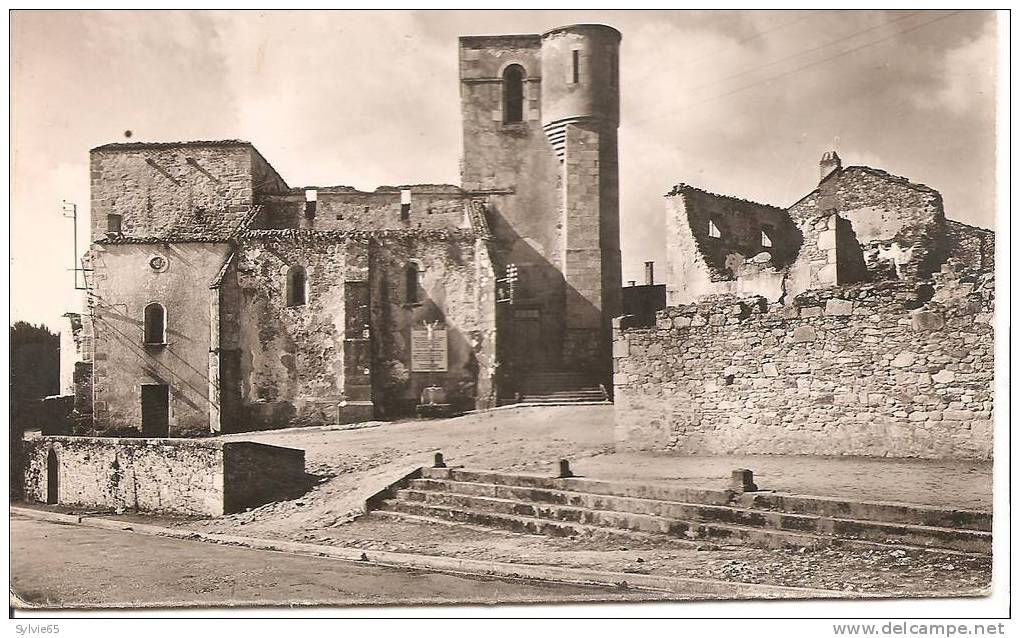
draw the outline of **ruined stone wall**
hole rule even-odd
[[[307,214],[305,189],[294,189],[288,194],[267,196],[263,228],[296,228],[335,231],[360,231],[394,229],[432,229],[469,228],[470,224],[465,209],[467,201],[461,189],[450,185],[416,185],[407,187],[381,187],[372,192],[359,191],[349,187],[332,187],[317,189],[314,215]],[[401,197],[402,188],[411,190],[411,203],[406,219],[402,216]]]
[[[229,329],[223,332],[224,346],[235,347],[239,358],[236,379],[224,374],[224,396],[236,392],[241,418],[232,428],[251,429],[336,423],[350,413],[353,420],[371,419],[373,403],[379,417],[411,412],[426,385],[442,385],[456,404],[468,407],[490,404],[495,354],[494,277],[485,243],[467,231],[412,230],[359,233],[316,232],[304,230],[258,230],[244,234],[238,254],[235,294],[226,282],[223,294],[237,298],[238,331],[234,337]],[[412,373],[410,352],[411,328],[435,321],[448,328],[448,373]],[[370,346],[366,360],[352,341],[361,338],[365,324],[352,325],[348,316],[347,286],[360,281],[368,285]],[[286,305],[287,268],[302,266],[307,274],[307,304],[299,306]],[[420,270],[418,303],[407,300],[406,271],[411,262]],[[357,403],[368,411],[354,411]]]
[[[972,276],[994,271],[994,243],[995,235],[994,231],[965,224],[952,220],[947,219],[944,240],[945,244],[944,251],[955,264],[956,268],[962,273]]]
[[[773,301],[778,300],[783,294],[784,269],[794,260],[805,241],[801,231],[781,208],[714,194],[680,184],[667,195],[667,269],[666,278],[669,304],[688,303],[703,295],[722,294],[760,294]],[[720,237],[711,237],[709,231],[710,221],[720,230]],[[772,243],[771,247],[763,246],[761,234],[765,229]]]
[[[991,274],[961,288],[951,273],[937,282],[934,300],[929,282],[889,282],[840,287],[800,294],[790,305],[769,304],[763,297],[707,300],[700,304],[670,307],[658,313],[656,327],[627,328],[627,317],[621,319],[614,344],[616,393],[615,404],[618,447],[706,454],[802,454],[989,459],[992,452],[993,351]]]
[[[91,155],[91,237],[94,242],[106,234],[109,214],[122,215],[122,234],[131,237],[154,237],[183,240],[225,240],[243,220],[255,202],[254,177],[255,151],[249,144],[238,142],[218,143],[144,144],[112,144],[93,149]],[[278,175],[259,187],[272,190]],[[268,168],[262,168],[262,182],[275,173]]]
[[[937,269],[945,257],[938,240],[945,233],[945,220],[941,197],[937,191],[921,184],[915,184],[904,178],[891,175],[883,171],[866,167],[852,166],[839,171],[822,181],[817,189],[789,209],[790,216],[797,222],[834,212],[850,222],[857,239],[862,248],[872,278],[925,278]]]
[[[234,428],[246,430],[299,425],[337,424],[344,383],[343,357],[345,333],[344,308],[346,280],[367,280],[367,266],[358,267],[348,263],[349,253],[358,253],[358,243],[296,231],[255,231],[244,236],[238,248],[236,270],[238,308],[232,312],[238,319],[236,335],[224,335],[231,346],[234,339],[239,358],[236,379],[224,378],[224,394],[235,393],[240,408]],[[287,306],[287,271],[295,267],[305,268],[307,304]]]
[[[169,420],[171,436],[194,436],[209,432],[211,403],[209,365],[212,293],[209,286],[222,267],[231,249],[227,243],[175,243],[171,244],[129,244],[95,245],[92,259],[94,289],[91,300],[94,366],[92,372],[94,423],[80,422],[80,433],[128,434],[141,432],[141,386],[145,384],[165,384],[170,386]],[[165,306],[167,343],[163,345],[144,345],[144,308],[153,301]],[[163,258],[164,268],[153,268],[153,257]]]
[[[64,505],[137,510],[180,514],[216,516],[299,495],[306,489],[303,451],[246,442],[78,437],[45,437],[23,442],[25,463],[23,473],[24,499],[46,503],[50,477],[49,464],[51,451],[56,455],[57,502]]]

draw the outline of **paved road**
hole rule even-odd
[[[535,602],[655,599],[649,592],[619,592],[607,589],[534,582],[508,581],[406,570],[175,539],[45,521],[14,515],[11,519],[12,590],[31,605],[48,607],[211,606],[257,605],[276,606],[296,604],[340,606],[370,604]]]

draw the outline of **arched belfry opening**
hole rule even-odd
[[[503,107],[504,123],[522,122],[524,113],[524,86],[525,72],[522,66],[515,64],[511,64],[503,71],[503,92],[504,102]]]
[[[50,448],[47,457],[47,489],[46,504],[57,504],[59,501],[59,461],[56,453],[54,449]]]

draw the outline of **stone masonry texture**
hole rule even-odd
[[[215,516],[294,497],[305,492],[304,451],[255,443],[188,440],[76,437],[43,437],[25,442],[24,498],[46,503],[51,476],[56,478],[57,502],[61,504],[182,514]]]
[[[769,303],[764,297],[718,297],[658,311],[655,326],[630,326],[628,317],[617,319],[614,346],[617,440],[620,449],[657,449],[689,454],[803,454],[986,459],[992,455],[993,358],[994,342],[992,331],[993,276],[963,277],[946,266],[932,281],[897,281],[834,287],[801,293],[788,304]]]

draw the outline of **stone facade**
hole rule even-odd
[[[619,33],[609,27],[579,24],[540,35],[467,37],[460,42],[464,158],[461,185],[431,184],[380,187],[368,192],[345,186],[290,187],[251,144],[240,141],[108,144],[91,150],[92,248],[87,258],[88,310],[82,317],[74,386],[77,434],[187,436],[294,425],[329,424],[412,413],[425,387],[440,386],[454,408],[486,408],[514,395],[520,378],[535,369],[580,371],[609,384],[611,320],[621,309],[617,158]],[[444,327],[447,343],[446,370],[413,369],[414,331]],[[508,283],[496,284],[512,264],[519,273],[511,300]],[[153,341],[147,334],[155,324],[166,336]]]
[[[255,443],[184,440],[75,437],[44,437],[25,442],[23,495],[25,499],[66,505],[214,516],[240,511],[270,502],[292,498],[304,493],[308,486],[304,471],[304,451]]]
[[[990,274],[968,283],[948,268],[932,282],[891,282],[835,287],[803,293],[786,305],[770,303],[763,297],[705,299],[696,304],[670,307],[658,313],[655,327],[628,327],[628,317],[616,321],[615,360],[617,441],[620,448],[663,449],[684,453],[791,454],[857,455],[938,458],[990,459],[992,451],[993,352],[992,313],[994,280]]]

